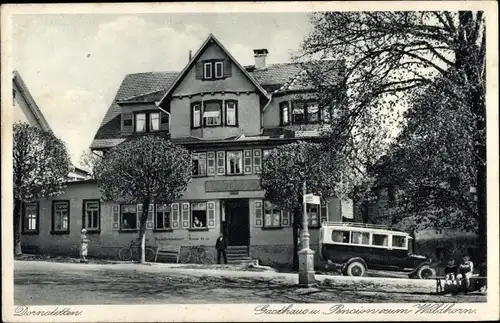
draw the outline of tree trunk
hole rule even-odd
[[[143,201],[143,209],[140,220],[140,225],[139,236],[138,241],[140,241],[140,256],[139,263],[143,264],[146,262],[145,255],[145,244],[146,236],[145,238],[146,225],[149,207],[150,203],[150,199],[148,198]]]
[[[22,254],[21,242],[22,226],[22,201],[20,200],[15,200],[14,207],[14,212],[13,216],[14,222],[14,256],[18,256]]]

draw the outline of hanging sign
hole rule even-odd
[[[320,201],[320,196],[318,196],[311,194],[307,194],[305,195],[304,196],[304,203],[309,204],[318,204],[318,206],[321,202]]]

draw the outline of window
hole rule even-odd
[[[25,204],[24,205],[24,210],[22,224],[22,232],[25,233],[37,233],[38,231],[38,226],[39,208],[38,203],[27,203]]]
[[[387,246],[388,244],[388,235],[378,234],[373,234],[372,239],[372,245],[377,246]]]
[[[146,113],[136,113],[135,116],[135,132],[145,132],[146,130]]]
[[[205,126],[217,126],[221,125],[221,101],[206,101],[205,104],[203,116]]]
[[[369,236],[370,236],[369,232],[352,232],[352,234],[351,243],[356,244],[369,245]]]
[[[160,129],[160,114],[159,112],[155,112],[153,113],[149,113],[149,131],[159,131]]]
[[[215,78],[223,78],[224,73],[223,72],[223,62],[215,62]]]
[[[311,204],[307,204],[306,206],[308,217],[308,223],[309,227],[318,227],[320,224],[319,205]]]
[[[198,202],[196,203],[191,203],[191,228],[206,228],[207,226],[207,203],[205,202]]]
[[[236,126],[238,125],[237,118],[237,103],[234,101],[226,101],[225,106],[226,104],[226,125],[231,126]]]
[[[192,127],[195,128],[201,127],[201,104],[199,103],[194,103],[192,106]]]
[[[163,230],[170,229],[171,227],[171,210],[169,205],[164,205],[158,204],[156,205],[155,222],[155,229],[158,230]]]
[[[242,174],[242,151],[229,151],[226,153],[227,165],[227,174],[230,175]]]
[[[305,124],[306,122],[305,113],[304,109],[305,111],[304,103],[300,101],[296,101],[298,102],[293,102],[293,108],[292,112],[293,124]]]
[[[308,102],[307,104],[306,102],[307,116],[307,122],[308,124],[312,124],[319,123],[320,119],[320,110],[317,103],[313,102]]]
[[[280,105],[280,115],[281,125],[284,126],[289,125],[289,102],[282,102]]]
[[[69,201],[53,201],[52,228],[53,232],[62,232],[69,233]]]
[[[330,113],[329,109],[331,108],[327,107],[323,107],[322,110],[322,122],[327,123],[331,122],[330,121]]]
[[[333,242],[342,243],[349,243],[350,241],[350,231],[343,231],[333,230],[332,233],[332,240]]]
[[[192,161],[193,173],[192,171],[193,176],[206,176],[207,174],[207,164],[206,153],[193,153],[192,156]]]
[[[100,200],[84,200],[83,205],[84,209],[83,210],[84,214],[83,215],[83,227],[89,231],[98,231],[100,227]]]
[[[122,205],[121,210],[121,229],[124,230],[136,230],[138,227],[138,222],[137,205]]]
[[[212,63],[204,63],[204,79],[211,79],[212,77]]]
[[[135,113],[135,132],[151,132],[160,131],[160,113],[155,111],[145,112]]]
[[[274,205],[270,202],[265,200],[264,205],[264,227],[280,227],[281,225],[281,211]]]
[[[406,248],[406,237],[404,236],[399,236],[393,235],[392,238],[392,247],[399,248]]]

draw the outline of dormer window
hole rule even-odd
[[[136,113],[135,116],[135,132],[145,132],[146,130],[146,113]]]
[[[223,72],[223,62],[215,62],[215,78],[223,78],[224,73]]]
[[[212,63],[204,63],[204,79],[211,79],[212,77]]]
[[[139,112],[135,113],[134,125],[135,125],[134,129],[136,133],[153,132],[160,131],[161,126],[160,124],[160,112],[153,111],[149,112]],[[168,125],[168,120],[164,120],[167,125]],[[163,120],[161,123],[164,123]]]

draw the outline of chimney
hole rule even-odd
[[[189,50],[189,63],[192,59],[192,52],[193,51]]]
[[[267,49],[254,49],[255,67],[257,69],[265,69],[266,67],[266,62],[267,54],[269,53]]]

